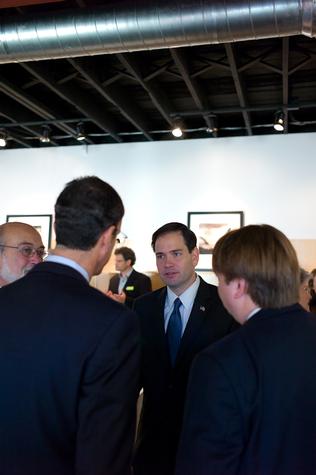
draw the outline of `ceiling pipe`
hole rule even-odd
[[[209,44],[224,43],[265,38],[290,36],[302,34],[311,37],[315,36],[316,3],[312,0],[184,0],[147,0],[140,2],[135,0],[123,5],[115,5],[92,10],[84,9],[73,12],[59,12],[39,15],[35,18],[26,16],[3,20],[0,24],[0,63],[5,63],[74,57],[103,54]]]

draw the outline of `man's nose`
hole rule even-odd
[[[35,252],[30,258],[29,261],[31,264],[37,264],[41,262],[42,262],[43,259]]]
[[[167,267],[169,267],[173,265],[173,260],[172,256],[166,256],[165,259],[164,265]]]

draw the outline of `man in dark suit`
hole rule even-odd
[[[127,247],[123,246],[116,249],[114,253],[115,255],[115,265],[116,269],[119,273],[115,275],[110,279],[109,288],[107,295],[115,300],[125,304],[132,309],[134,299],[152,291],[151,279],[146,275],[136,271],[133,267],[136,261],[136,257],[134,251]]]
[[[130,475],[132,446],[134,441],[135,413],[139,375],[139,328],[137,316],[125,307],[113,301],[89,285],[90,276],[100,273],[111,254],[120,227],[124,209],[120,197],[112,187],[96,177],[87,177],[69,182],[58,198],[55,207],[56,248],[45,262],[38,264],[24,277],[0,289],[0,369],[2,381],[0,396],[0,475]]]
[[[138,433],[134,461],[134,470],[136,475],[169,475],[173,474],[178,441],[182,423],[183,409],[190,366],[195,355],[213,341],[216,341],[231,331],[233,320],[223,307],[218,296],[216,287],[205,282],[195,273],[199,255],[195,234],[182,223],[168,223],[160,228],[153,234],[152,245],[155,255],[159,274],[167,286],[135,300],[135,309],[140,318],[142,347],[141,380],[143,391],[143,404]]]
[[[176,475],[298,475],[315,473],[316,461],[316,316],[308,313],[298,304],[299,266],[295,252],[289,240],[279,230],[267,225],[252,225],[229,233],[220,239],[216,245],[213,256],[213,266],[219,280],[219,294],[226,308],[242,326],[239,330],[205,350],[196,358],[191,371],[182,436],[179,448]]]

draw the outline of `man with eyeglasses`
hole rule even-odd
[[[22,277],[36,265],[42,261],[45,254],[44,246],[40,235],[36,229],[28,224],[17,222],[11,222],[0,225],[0,288]]]
[[[68,183],[57,199],[55,207],[55,231],[57,244],[45,261],[32,268],[24,278],[0,289],[0,371],[2,384],[0,394],[0,475],[131,475],[131,462],[135,432],[139,374],[140,338],[137,316],[131,310],[109,298],[88,284],[91,277],[100,273],[111,255],[121,225],[124,209],[120,196],[111,186],[94,175],[73,180]],[[15,247],[7,250],[19,252]]]

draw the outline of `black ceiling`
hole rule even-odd
[[[78,123],[82,123],[86,137],[84,144],[99,144],[174,139],[170,132],[173,123],[180,121],[184,130],[183,139],[271,134],[279,134],[273,129],[274,113],[281,109],[285,114],[285,133],[316,132],[316,40],[303,36],[294,36],[227,44],[223,44],[93,56],[88,57],[5,64],[0,64],[0,129],[8,134],[7,148],[79,145],[76,136]],[[41,12],[67,9],[76,10],[99,5],[105,6],[107,1],[68,0],[49,4],[6,8],[0,9],[0,21],[10,15],[20,19],[24,16],[35,16]],[[51,143],[40,142],[43,126],[47,126],[51,137]]]

